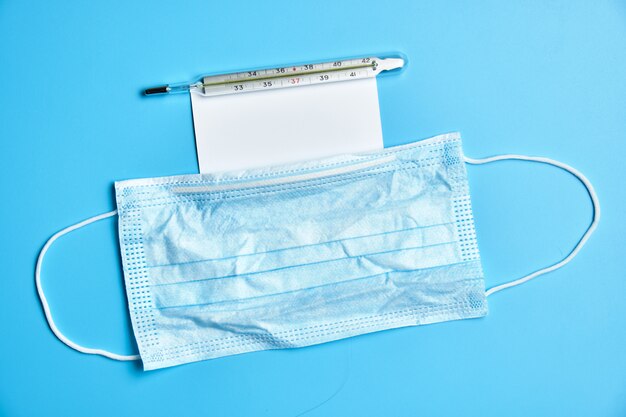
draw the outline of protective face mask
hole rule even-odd
[[[301,347],[392,328],[486,316],[487,296],[563,266],[578,253],[596,227],[600,217],[599,203],[591,184],[581,173],[564,164],[546,158],[509,155],[474,160],[463,155],[459,134],[449,134],[406,145],[353,155],[347,155],[277,167],[222,173],[133,180],[115,183],[117,210],[87,219],[54,235],[43,247],[36,268],[36,286],[51,330],[66,344],[83,353],[97,354],[119,360],[142,360],[146,370],[260,350]],[[552,164],[573,174],[586,186],[594,206],[593,221],[573,251],[562,261],[514,281],[486,290],[475,233],[465,163],[481,164],[505,159],[513,159]],[[129,311],[140,355],[124,355],[83,347],[69,340],[57,329],[41,286],[40,274],[45,252],[58,237],[93,222],[118,215],[120,244]]]

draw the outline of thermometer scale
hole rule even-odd
[[[166,94],[191,92],[205,96],[215,96],[302,86],[362,79],[375,77],[383,71],[401,70],[405,63],[404,58],[395,57],[389,58],[363,57],[358,58],[285,67],[278,67],[225,74],[202,76],[197,82],[172,84],[146,89],[143,94],[147,95]]]

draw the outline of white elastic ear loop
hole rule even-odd
[[[585,244],[597,227],[600,217],[600,205],[594,187],[586,177],[580,172],[574,168],[566,164],[549,158],[528,156],[515,154],[505,154],[486,158],[476,159],[464,156],[464,162],[477,165],[504,160],[521,160],[542,163],[555,166],[569,172],[580,180],[586,188],[593,205],[593,219],[588,228],[572,251],[564,258],[560,261],[552,265],[538,270],[521,278],[488,289],[485,294],[487,296],[502,290],[519,285],[539,276],[553,271],[562,267],[571,261],[578,253]]]
[[[122,361],[140,360],[140,355],[122,355],[99,349],[88,348],[77,344],[69,339],[58,329],[53,320],[50,308],[41,285],[40,273],[44,257],[47,251],[54,241],[60,237],[70,232],[100,220],[117,215],[117,209],[109,212],[95,216],[61,230],[52,236],[43,247],[39,255],[36,266],[35,277],[37,291],[44,310],[45,316],[50,328],[58,339],[71,348],[83,353],[99,355],[112,359]]]

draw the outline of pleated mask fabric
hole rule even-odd
[[[373,152],[341,156],[278,167],[233,172],[121,181],[115,184],[119,221],[119,236],[130,315],[144,369],[148,370],[258,350],[300,347],[392,328],[484,316],[487,312],[484,279],[476,240],[466,171],[459,134],[446,134],[427,140]]]

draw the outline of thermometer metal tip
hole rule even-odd
[[[166,84],[165,86],[162,86],[150,88],[144,90],[144,95],[164,94],[168,93],[169,92],[169,88]]]

